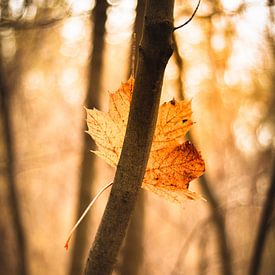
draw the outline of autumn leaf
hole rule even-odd
[[[150,154],[142,186],[145,189],[149,190],[162,197],[171,201],[180,203],[185,199],[197,199],[201,196],[187,189],[190,181],[202,175],[205,169],[204,162],[193,144],[188,141],[183,141],[184,137],[193,123],[191,118],[192,113],[190,101],[180,101],[172,100],[161,105],[160,108]],[[109,94],[109,109],[108,113],[100,111],[96,109],[86,109],[87,113],[87,118],[88,132],[94,140],[99,150],[93,152],[104,160],[113,167],[117,166],[121,152],[127,124],[134,84],[134,79],[131,77],[127,82],[122,84],[120,88],[115,92]]]

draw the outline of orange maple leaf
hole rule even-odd
[[[165,103],[160,106],[156,127],[154,135],[150,154],[142,186],[143,188],[151,191],[171,201],[180,203],[187,198],[192,199],[201,198],[201,196],[187,189],[190,181],[202,175],[205,170],[205,165],[199,153],[192,144],[188,141],[183,142],[183,138],[192,125],[191,114],[192,114],[190,101],[180,101],[172,100],[169,102]],[[87,113],[87,118],[88,132],[94,140],[99,150],[93,152],[104,160],[113,167],[117,166],[121,152],[127,124],[134,83],[134,79],[132,76],[127,82],[122,84],[120,88],[115,92],[109,94],[109,109],[108,113],[100,111],[96,109],[86,109]]]

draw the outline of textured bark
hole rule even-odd
[[[6,170],[8,186],[8,201],[13,225],[12,227],[15,232],[17,251],[16,259],[17,263],[17,274],[22,275],[27,275],[28,273],[27,250],[25,238],[25,234],[23,224],[20,206],[17,191],[15,173],[15,159],[14,142],[14,138],[12,126],[11,111],[11,92],[8,88],[6,83],[6,79],[4,76],[4,71],[2,58],[0,58],[0,98],[1,116],[3,123],[3,137],[6,147],[6,159],[7,163]]]
[[[91,55],[88,92],[85,102],[85,107],[92,108],[94,107],[99,108],[99,95],[101,88],[101,83],[103,63],[104,41],[106,15],[106,11],[108,6],[107,1],[97,0],[93,13],[92,19],[94,25],[92,41],[93,43],[93,47]],[[85,133],[83,128],[83,148],[79,187],[78,195],[77,218],[79,218],[91,200],[92,198],[92,185],[95,177],[95,162],[96,156],[89,151],[95,149],[95,145],[89,136]],[[74,244],[72,248],[72,256],[70,272],[69,274],[73,275],[82,274],[85,266],[85,258],[87,251],[87,245],[89,238],[89,224],[91,215],[90,211],[87,216],[79,226],[76,232]],[[83,126],[84,129],[86,127],[86,123]]]
[[[174,1],[170,0],[148,0],[146,5],[145,20],[141,45],[139,51],[139,58],[136,79],[125,138],[112,189],[103,217],[90,252],[85,271],[86,275],[106,274],[110,274],[115,263],[118,251],[124,238],[129,220],[134,208],[144,175],[148,159],[157,117],[164,72],[166,66],[172,52],[173,13]]]
[[[125,243],[122,250],[122,262],[119,268],[119,273],[122,274],[132,274],[130,275],[140,274],[140,270],[142,266],[143,258],[143,242],[144,220],[144,196],[145,194],[142,190],[139,194],[136,205],[135,210],[130,221],[125,240]],[[131,53],[131,56],[135,55],[135,62],[137,64],[138,56],[138,49],[141,39],[145,8],[145,0],[138,0],[136,11],[136,17],[135,22],[134,31],[136,35],[135,47],[133,47],[134,52]],[[137,68],[135,63],[134,68]],[[130,62],[132,64],[132,58]],[[129,66],[130,69],[133,66]],[[133,71],[129,74],[134,73]]]

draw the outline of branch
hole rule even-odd
[[[174,50],[173,54],[175,61],[176,64],[178,68],[178,75],[176,83],[177,87],[175,95],[176,95],[176,99],[181,100],[185,99],[184,98],[184,84],[182,80],[182,74],[183,76],[185,72],[184,69],[184,63],[182,57],[180,56],[179,47],[177,42],[175,33],[173,33],[173,42]]]
[[[15,160],[14,139],[12,123],[11,110],[11,91],[8,86],[6,82],[6,76],[4,70],[2,57],[0,55],[0,104],[1,116],[3,123],[3,138],[6,146],[7,164],[6,170],[8,182],[7,188],[9,193],[8,201],[12,216],[12,222],[13,224],[16,242],[17,254],[16,252],[17,270],[18,274],[23,275],[29,274],[28,268],[27,253],[27,246],[25,238],[25,231],[24,229],[22,215],[20,207],[16,185],[15,168]],[[0,48],[1,51],[1,45]]]
[[[173,14],[174,0],[148,0],[146,5],[145,20],[139,58],[136,78],[125,138],[112,189],[103,217],[90,252],[86,267],[86,275],[110,274],[113,268],[118,251],[124,238],[129,220],[134,208],[143,179],[148,159],[157,117],[164,72],[167,63],[172,53]]]
[[[199,178],[200,182],[200,183],[209,203],[211,211],[212,219],[213,224],[215,225],[217,234],[218,240],[219,251],[221,256],[222,262],[222,266],[223,274],[226,275],[232,275],[233,273],[232,269],[231,256],[230,248],[227,241],[227,238],[225,230],[225,226],[224,217],[220,209],[219,208],[219,203],[214,193],[211,189],[206,179],[205,175],[204,175]]]
[[[266,198],[263,209],[257,235],[253,252],[250,262],[250,265],[248,274],[251,275],[255,275],[260,274],[261,261],[268,232],[270,228],[272,213],[274,212],[275,196],[275,170],[274,166],[275,162],[273,159],[273,164],[272,171],[273,169],[272,177],[270,183],[269,189],[267,192]]]
[[[174,31],[180,28],[181,28],[186,25],[190,22],[191,22],[191,21],[195,15],[200,5],[201,0],[199,0],[195,9],[193,13],[189,19],[187,21],[181,25],[177,27],[174,27]]]
[[[97,0],[93,12],[93,16],[91,16],[91,20],[93,20],[94,26],[92,34],[93,47],[92,48],[89,72],[89,80],[88,89],[85,101],[85,106],[89,108],[99,107],[99,101],[101,88],[103,65],[103,61],[105,29],[105,25],[107,17],[106,11],[108,7],[108,4],[106,0]],[[89,151],[96,148],[94,143],[83,130],[83,148],[79,181],[78,201],[77,210],[77,217],[79,217],[89,203],[92,196],[91,192],[95,177],[96,168],[95,165],[96,156]],[[70,274],[73,275],[82,272],[85,266],[85,259],[89,237],[89,229],[90,219],[87,218],[79,227],[76,233],[74,244],[72,248]],[[82,127],[87,127],[85,122]]]
[[[51,27],[61,22],[66,19],[78,17],[81,17],[90,16],[92,12],[90,10],[78,14],[72,15],[71,15],[69,11],[57,17],[53,18],[35,20],[17,19],[1,18],[0,21],[0,29],[12,28],[16,30],[24,30],[41,29]]]
[[[198,179],[207,198],[211,212],[212,217],[212,221],[216,229],[218,239],[219,253],[220,251],[223,273],[225,275],[231,275],[232,273],[231,255],[230,248],[228,244],[225,230],[225,226],[224,217],[219,207],[219,202],[214,193],[211,189],[209,183],[204,175],[203,175]],[[176,60],[176,63],[178,67],[179,72],[178,85],[178,97],[183,100],[184,97],[183,90],[183,86],[181,76],[184,72],[184,68],[182,59],[179,53],[176,39],[174,34],[174,46],[176,50],[174,51]],[[187,134],[189,140],[192,141],[192,135]]]

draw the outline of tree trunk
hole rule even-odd
[[[260,221],[253,251],[252,256],[250,260],[250,263],[248,275],[256,275],[260,274],[260,272],[261,262],[268,233],[271,227],[273,212],[274,214],[275,198],[275,155],[273,152],[273,161],[272,174],[269,188],[267,192],[266,198],[263,209]]]
[[[118,272],[121,274],[129,274],[133,275],[138,274],[141,268],[143,260],[143,241],[144,219],[144,197],[145,193],[141,189],[141,192],[139,193],[135,209],[128,228],[127,233],[122,251],[122,262]],[[145,5],[145,0],[138,0],[136,11],[136,15],[134,31],[136,37],[135,46],[132,51],[131,56],[135,56],[134,60],[137,64],[138,56],[138,50],[139,44],[141,40],[143,23],[144,19]],[[137,68],[135,63],[134,68]],[[130,63],[132,63],[132,57]],[[129,68],[133,67],[130,65]],[[134,73],[133,71],[129,74]]]
[[[225,230],[225,225],[224,216],[219,207],[219,201],[217,197],[212,190],[211,185],[204,174],[198,180],[207,199],[211,214],[212,218],[212,222],[216,230],[218,241],[218,246],[221,259],[222,267],[222,274],[227,275],[232,275],[231,252],[230,248],[228,244],[227,237]],[[182,81],[182,76],[184,73],[184,67],[182,59],[179,53],[176,37],[174,35],[175,55],[175,60],[179,71],[179,75],[177,83],[178,89],[177,96],[180,100],[184,100],[184,89]],[[186,134],[190,141],[194,140],[190,132]],[[209,33],[208,41],[211,41],[212,32]],[[209,46],[209,52],[213,51],[212,50],[210,44]]]
[[[97,0],[93,13],[92,19],[94,25],[92,41],[93,45],[93,49],[91,55],[89,80],[88,89],[85,104],[87,108],[99,107],[99,95],[101,88],[101,79],[103,64],[104,40],[106,16],[106,12],[108,5],[105,0]],[[92,185],[95,177],[95,162],[96,156],[89,151],[95,149],[95,145],[89,136],[85,133],[83,128],[83,150],[80,176],[77,211],[77,218],[79,218],[91,200],[92,198]],[[87,245],[89,238],[89,226],[91,215],[91,211],[79,226],[76,232],[75,240],[72,249],[72,259],[69,274],[73,275],[82,274],[84,269],[85,259],[87,251]],[[86,123],[83,126],[84,129],[86,127]]]
[[[25,234],[22,219],[21,211],[16,187],[15,168],[14,134],[13,134],[11,112],[11,92],[8,88],[6,83],[6,79],[4,75],[3,61],[1,56],[0,59],[0,93],[1,115],[3,123],[3,136],[6,148],[6,170],[8,186],[8,200],[11,216],[12,214],[12,227],[15,232],[16,244],[17,255],[15,255],[17,264],[17,275],[28,275],[27,250],[25,238]]]
[[[148,0],[146,5],[145,20],[141,45],[139,51],[139,58],[136,78],[124,143],[122,151],[110,196],[100,225],[96,235],[94,243],[90,251],[85,271],[86,275],[106,274],[110,274],[113,268],[118,251],[124,238],[129,220],[134,208],[143,179],[149,155],[157,117],[163,79],[164,71],[172,52],[173,12],[174,4],[174,0]]]

